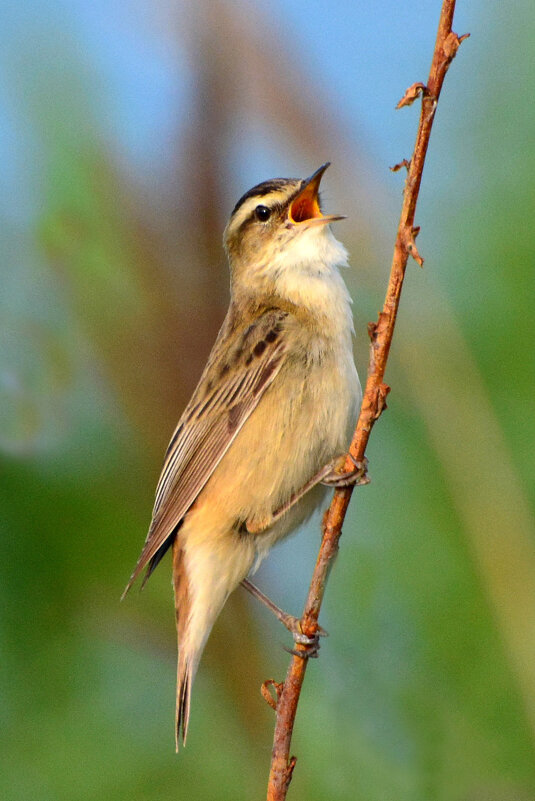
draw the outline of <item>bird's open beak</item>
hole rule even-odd
[[[289,221],[295,224],[307,223],[307,227],[312,224],[325,224],[339,220],[345,219],[345,217],[340,215],[323,215],[320,208],[318,199],[319,187],[323,174],[330,165],[329,161],[314,172],[312,176],[305,180],[299,193],[292,201],[289,208]]]

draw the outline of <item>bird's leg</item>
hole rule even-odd
[[[336,488],[342,488],[367,484],[369,480],[366,472],[368,463],[366,458],[361,462],[355,461],[351,456],[355,469],[348,472],[342,471],[346,458],[346,453],[331,461],[319,471],[297,492],[292,495],[287,502],[277,509],[271,514],[264,517],[252,517],[245,521],[245,528],[248,533],[253,535],[258,534],[270,527],[279,519],[310,490],[319,483]],[[328,634],[322,627],[318,627],[315,637],[309,637],[302,632],[299,619],[283,611],[252,583],[247,578],[241,581],[243,587],[264,604],[292,634],[295,642],[299,644],[310,646],[311,652],[301,651],[292,652],[299,656],[316,656],[318,647],[318,637]]]
[[[328,632],[324,630],[321,626],[318,626],[316,636],[310,638],[302,632],[300,622],[298,618],[287,613],[281,609],[257,587],[247,579],[243,579],[241,583],[243,587],[268,608],[287,629],[291,632],[295,642],[304,645],[317,647],[317,640],[319,636],[328,636]]]
[[[330,461],[299,490],[291,496],[289,500],[269,515],[261,518],[250,518],[245,523],[247,532],[251,534],[258,534],[271,526],[279,519],[310,490],[319,483],[335,488],[343,488],[368,484],[370,480],[367,475],[368,460],[364,458],[362,462],[357,462],[350,454],[350,458],[354,465],[354,470],[347,472],[342,471],[348,454],[344,454]]]

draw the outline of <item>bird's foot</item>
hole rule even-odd
[[[327,631],[322,627],[318,625],[315,635],[311,637],[303,633],[301,625],[300,619],[285,612],[281,612],[280,621],[288,630],[292,635],[295,643],[300,645],[311,646],[317,642],[319,637],[324,637],[329,636]]]
[[[302,659],[317,658],[319,655],[320,644],[319,637],[321,636],[318,631],[314,636],[310,637],[302,633],[294,633],[294,642],[298,645],[305,646],[302,648],[293,648],[295,649],[284,648],[287,652]]]
[[[355,460],[351,454],[348,455],[354,466],[354,470],[344,471],[344,467],[347,456],[347,453],[331,461],[326,467],[326,472],[320,481],[325,485],[339,489],[354,486],[362,486],[371,482],[367,474],[368,460],[365,456],[362,461]]]
[[[328,636],[328,632],[318,625],[315,634],[310,636],[303,632],[300,620],[292,616],[287,615],[288,620],[284,624],[292,634],[295,644],[303,646],[303,648],[285,649],[291,654],[303,659],[313,658],[317,658],[319,654],[320,644],[320,637]]]

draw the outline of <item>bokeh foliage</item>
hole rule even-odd
[[[0,207],[2,259],[0,398],[1,496],[2,796],[11,800],[247,799],[264,797],[274,719],[257,692],[262,679],[285,675],[284,632],[240,591],[231,598],[211,637],[194,691],[190,742],[177,759],[173,750],[175,639],[168,563],[162,564],[144,593],[117,603],[145,535],[161,458],[174,424],[197,379],[227,305],[227,279],[220,239],[227,213],[241,190],[268,174],[242,173],[244,162],[297,164],[304,175],[331,154],[327,199],[359,222],[338,231],[354,256],[348,280],[355,300],[358,365],[363,376],[366,362],[365,322],[375,317],[384,289],[401,179],[378,176],[331,93],[319,96],[310,72],[274,34],[269,17],[243,13],[246,3],[216,2],[184,17],[184,5],[171,12],[172,34],[157,14],[151,36],[167,37],[187,67],[188,87],[177,110],[176,132],[156,184],[119,152],[111,130],[106,84],[68,13],[36,26],[22,11],[11,13],[2,66],[6,119],[17,132],[9,172],[18,187],[15,208],[6,198]],[[535,629],[533,337],[535,179],[532,171],[535,111],[525,99],[526,59],[534,27],[527,3],[519,3],[505,20],[491,3],[448,74],[427,166],[418,218],[425,269],[410,268],[388,378],[393,387],[388,410],[373,434],[370,450],[372,485],[356,492],[326,599],[324,624],[331,634],[308,673],[293,746],[299,758],[290,796],[309,801],[532,801],[535,797]],[[318,521],[276,551],[260,572],[259,583],[284,605],[299,610],[318,540]],[[496,64],[487,44],[500,32],[504,70]]]

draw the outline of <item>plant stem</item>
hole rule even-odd
[[[421,111],[415,146],[410,162],[405,161],[394,168],[406,167],[407,174],[390,275],[384,305],[377,322],[368,325],[371,346],[367,380],[360,413],[350,450],[353,459],[359,462],[363,461],[372,428],[386,406],[386,397],[390,389],[383,381],[393,335],[407,262],[410,255],[422,266],[423,262],[414,243],[419,229],[414,228],[415,213],[424,164],[437,105],[446,73],[460,44],[467,35],[459,37],[451,30],[456,0],[443,0],[434,52],[427,85],[416,83],[407,90],[398,107],[411,104],[418,96],[422,97]],[[267,801],[284,801],[291,780],[296,758],[290,756],[291,739],[301,690],[307,666],[306,646],[297,645],[296,649],[303,652],[304,657],[293,655],[276,709],[276,721],[267,796]],[[315,634],[329,570],[337,551],[343,523],[352,494],[352,488],[336,490],[323,522],[323,536],[301,621],[302,631],[310,637]],[[345,469],[351,470],[354,465],[348,456]]]

